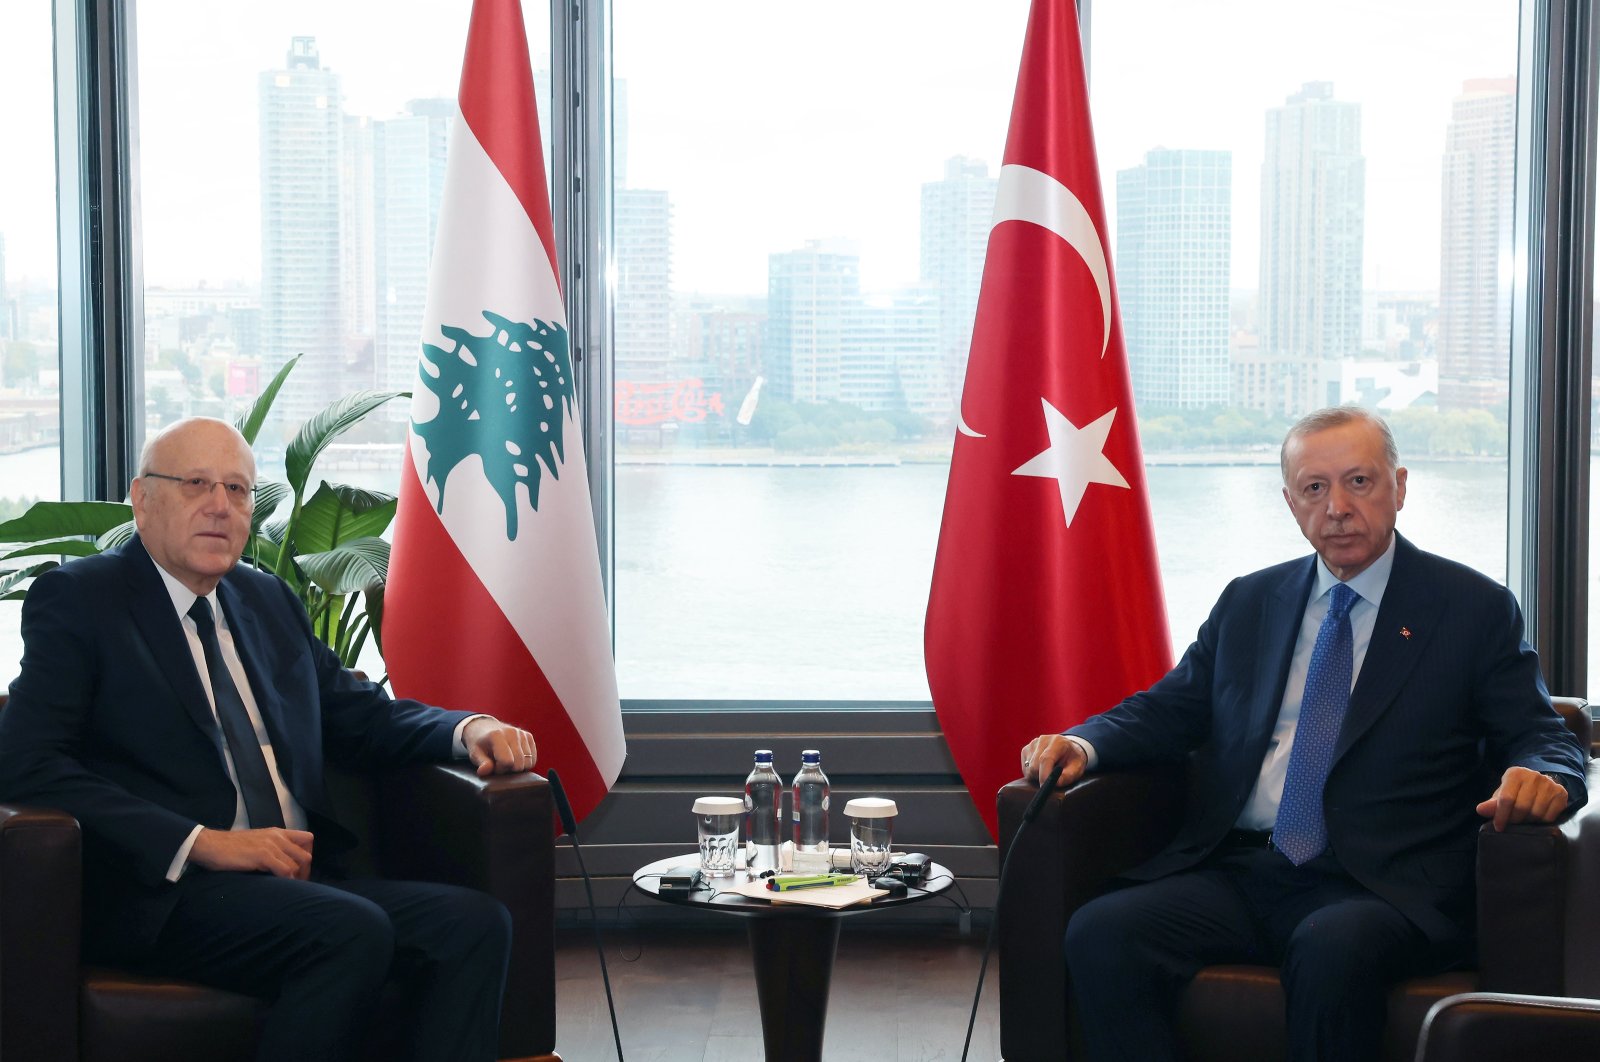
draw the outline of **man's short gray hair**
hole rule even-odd
[[[1359,406],[1341,405],[1317,410],[1304,416],[1288,430],[1280,450],[1280,465],[1285,485],[1288,481],[1288,450],[1289,441],[1354,422],[1370,424],[1380,435],[1384,459],[1388,470],[1393,473],[1399,466],[1398,449],[1388,422],[1372,411]]]

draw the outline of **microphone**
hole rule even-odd
[[[598,918],[593,897],[591,881],[583,862],[579,846],[576,820],[556,770],[552,768],[545,775],[563,827],[578,862],[585,889],[608,1006],[617,1054],[618,1062],[624,1062],[619,1027],[617,1020]]]
[[[1025,812],[1023,818],[1024,823],[1031,823],[1037,817],[1050,793],[1055,789],[1065,765],[1064,761],[1058,761],[1051,772],[1040,784],[1038,792]]]
[[[1026,810],[1011,845],[1007,850],[998,875],[995,913],[990,922],[961,1057],[961,1062],[967,1062],[984,980],[994,943],[999,909],[999,898],[1004,892],[1013,856],[1017,847],[1017,840],[1038,815],[1050,793],[1055,789],[1065,766],[1065,761],[1058,761],[1048,776],[1041,781],[1038,791]]]
[[[578,835],[576,820],[570,805],[556,771],[552,768],[546,774],[564,831],[575,843]]]

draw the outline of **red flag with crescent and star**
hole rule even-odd
[[[1111,268],[1079,30],[1073,0],[1034,0],[1029,19],[977,307],[925,626],[925,660],[934,706],[962,777],[992,835],[998,836],[994,794],[1019,774],[1021,747],[1040,733],[1059,732],[1156,681],[1171,665],[1171,650],[1127,362]]]

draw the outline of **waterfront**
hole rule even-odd
[[[620,687],[625,698],[682,699],[927,700],[921,652],[922,624],[947,475],[941,465],[838,467],[691,466],[626,464],[616,470],[616,646]],[[1276,463],[1249,465],[1153,465],[1147,468],[1174,648],[1181,653],[1229,577],[1303,552],[1306,548],[1281,498]],[[1491,463],[1411,462],[1410,488],[1398,527],[1421,547],[1449,555],[1502,580],[1505,573],[1505,466]],[[55,451],[41,450],[0,456],[0,496],[55,494]],[[20,653],[17,603],[0,603],[0,674],[13,675]],[[333,479],[392,491],[392,472],[325,472]],[[1600,640],[1591,635],[1590,660],[1600,655]]]

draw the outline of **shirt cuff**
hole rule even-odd
[[[464,731],[468,724],[477,719],[492,717],[484,713],[480,713],[469,716],[461,721],[455,728],[453,736],[453,758],[458,760],[467,759],[469,755],[464,740]]]
[[[187,868],[188,856],[199,834],[204,827],[197,824],[180,847],[169,866],[166,878],[169,882],[176,882],[183,874]]]
[[[1086,760],[1086,770],[1092,770],[1096,768],[1098,763],[1098,756],[1092,744],[1085,740],[1074,735],[1065,735],[1069,741],[1077,745],[1084,753]]]

